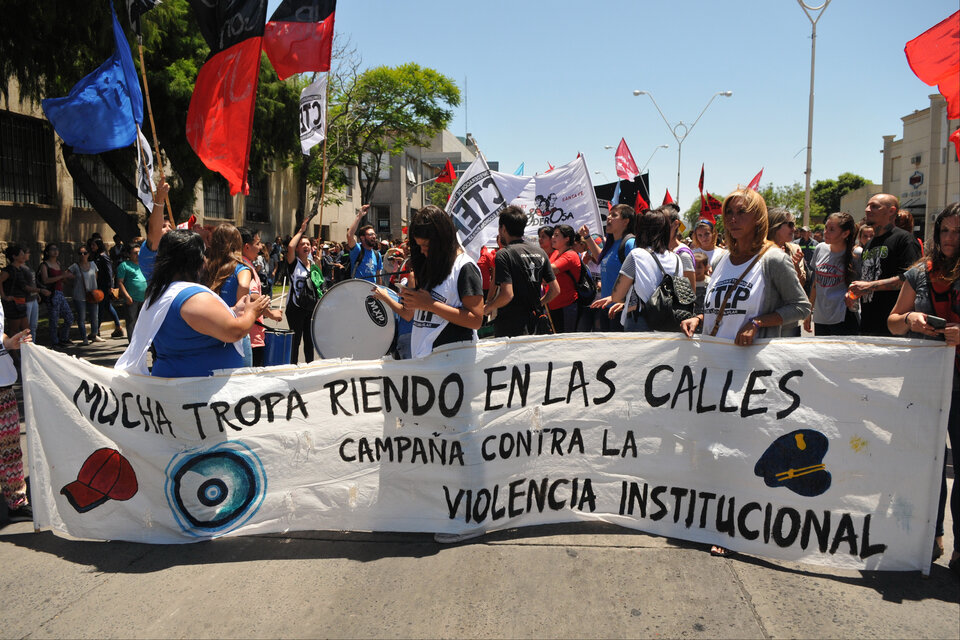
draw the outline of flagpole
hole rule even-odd
[[[328,138],[327,131],[327,124],[329,97],[329,82],[327,82],[325,88],[326,93],[324,101],[324,116],[323,120],[324,130],[324,137],[322,155],[322,175],[320,198],[319,221],[319,230],[322,230],[322,225],[325,193],[327,174],[327,142]]]
[[[137,34],[138,48],[144,92],[151,128],[154,146],[154,155],[157,159],[157,163],[160,169],[161,179],[163,176],[163,168],[162,159],[159,153],[159,146],[156,128],[154,119],[145,69],[145,65],[143,53],[142,35]],[[176,223],[172,211],[169,199],[165,199],[166,210],[172,227],[176,229]],[[150,181],[151,195],[155,195],[153,184],[152,176],[150,176]]]

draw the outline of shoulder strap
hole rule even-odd
[[[771,245],[768,244],[761,250],[750,264],[740,275],[731,287],[728,288],[718,312],[716,321],[710,335],[715,337],[722,321],[725,308],[734,289],[736,289],[746,274],[750,272]],[[729,259],[730,255],[729,253],[725,256]]]
[[[650,250],[645,248],[644,250],[652,256],[661,272],[662,276],[666,276],[665,270],[663,269],[662,265],[656,255]]]
[[[622,264],[625,258],[626,252],[626,244],[629,239],[634,239],[636,235],[632,234],[624,235],[618,248],[618,257],[621,264]]]

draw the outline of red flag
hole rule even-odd
[[[436,179],[436,183],[453,183],[456,179],[456,172],[450,160],[448,159],[445,166],[441,171],[440,175]]]
[[[186,120],[186,138],[205,166],[223,175],[229,183],[231,195],[250,193],[247,181],[248,161],[266,9],[266,3],[261,0],[240,0],[230,5],[218,3],[212,6],[203,0],[191,0],[201,31],[211,49],[211,55],[201,69],[197,77]]]
[[[551,171],[555,169],[555,168],[552,164],[548,162],[548,170],[544,173],[548,173]]]
[[[624,139],[622,138],[618,146],[615,154],[616,172],[619,178],[629,181],[632,181],[640,172]]]
[[[645,200],[641,194],[640,190],[638,189],[635,202],[634,209],[637,214],[650,209],[649,203]]]
[[[948,139],[953,142],[956,148],[958,161],[960,161],[960,129],[956,130]]]
[[[193,227],[196,221],[196,215],[191,215],[189,219],[182,223],[177,224],[176,228],[180,230],[192,230]]]
[[[701,173],[699,181],[699,190],[702,196],[703,193],[704,183],[704,166],[702,163],[701,172]]]
[[[266,24],[264,35],[264,49],[282,81],[293,74],[312,71],[321,72],[330,70],[336,4],[336,0],[283,0]]]
[[[667,189],[663,200],[662,205],[671,204],[675,204],[675,202],[670,193],[669,194],[669,189]]]
[[[759,184],[763,173],[763,168],[761,168],[760,172],[751,180],[746,189],[752,189],[750,190],[758,191]]]
[[[708,192],[704,195],[701,195],[701,209],[700,218],[708,220],[715,224],[716,222],[716,215],[722,214],[722,202]]]
[[[945,97],[948,107],[947,112],[949,120],[960,118],[960,47],[960,10],[907,43],[904,49],[909,65],[918,78],[928,85],[937,85],[941,94]]]

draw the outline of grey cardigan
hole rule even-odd
[[[785,326],[798,323],[810,314],[811,308],[809,300],[800,284],[790,255],[772,246],[760,259],[761,275],[765,284],[763,305],[758,316],[774,312],[780,315]],[[760,328],[757,338],[772,338],[781,336],[781,325]],[[704,332],[708,333],[709,329],[704,327]],[[728,253],[723,259],[729,259]]]

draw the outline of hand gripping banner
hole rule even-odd
[[[206,378],[162,379],[117,372],[34,345],[24,345],[23,366],[32,501],[37,526],[82,538],[173,544],[229,536],[304,530],[357,530],[464,533],[573,521],[599,521],[772,558],[856,569],[929,570],[952,379],[953,350],[933,342],[901,340],[782,339],[744,348],[713,340],[660,334],[569,334],[444,346],[423,360],[321,361],[304,366],[246,370]]]

